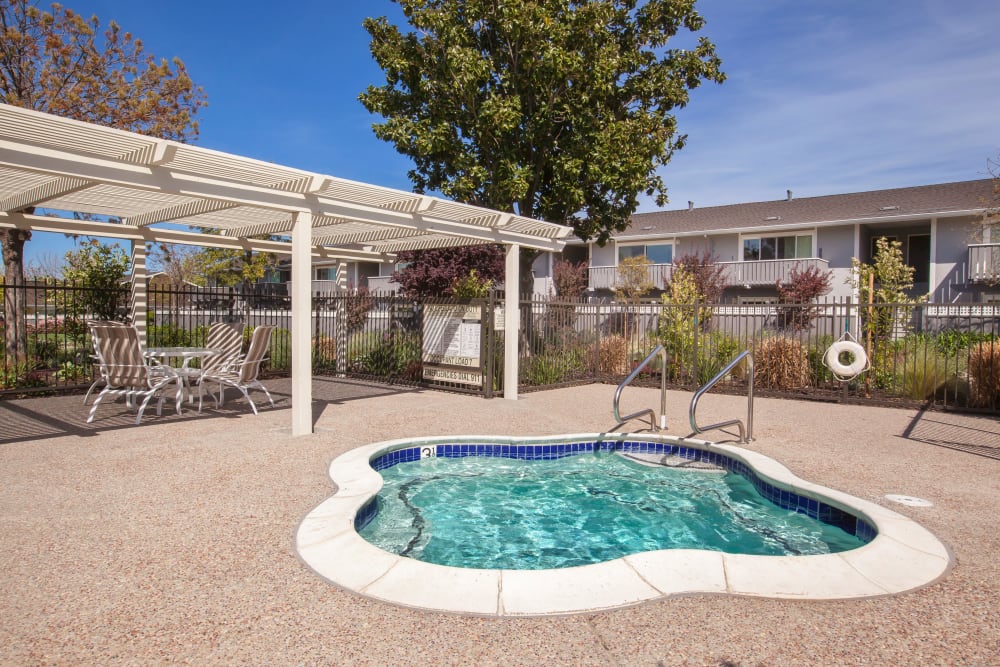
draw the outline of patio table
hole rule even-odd
[[[215,348],[199,347],[155,347],[146,349],[145,356],[159,359],[182,358],[181,368],[175,369],[180,377],[187,392],[188,403],[193,402],[193,394],[190,383],[190,377],[199,375],[200,369],[189,368],[189,364],[192,359],[201,358],[215,354],[220,354],[224,351]]]

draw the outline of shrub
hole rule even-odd
[[[970,400],[973,405],[981,407],[994,407],[1000,394],[1000,341],[981,342],[970,350],[968,366],[970,391]]]
[[[313,338],[313,347],[315,364],[320,367],[327,367],[335,365],[337,357],[337,341],[327,336],[320,335]]]
[[[803,388],[809,385],[809,362],[806,348],[799,340],[785,337],[776,337],[760,340],[756,345],[754,351],[754,380],[756,387],[786,390]]]
[[[552,385],[570,381],[587,376],[586,351],[579,347],[573,347],[555,348],[524,360],[522,375],[525,383],[531,386],[541,386]]]
[[[700,386],[710,380],[738,355],[741,350],[739,341],[722,332],[711,332],[702,338],[698,348],[698,365],[697,380]],[[743,363],[733,370],[735,376],[742,377]]]
[[[357,290],[355,294],[345,298],[345,302],[346,320],[348,332],[353,332],[362,328],[366,324],[370,311],[375,307],[375,298],[370,295],[368,288],[362,287]]]
[[[575,299],[581,297],[587,290],[589,275],[587,262],[575,263],[560,259],[554,262],[553,269],[553,283],[557,297],[565,299]]]
[[[794,268],[790,271],[786,282],[777,281],[776,286],[780,304],[777,308],[778,326],[798,332],[809,328],[817,313],[814,300],[830,291],[832,279],[832,271],[823,271],[814,265],[801,272]]]
[[[624,336],[617,334],[609,335],[600,339],[598,368],[601,374],[620,376],[626,375],[630,370],[627,342]]]
[[[416,336],[385,333],[378,342],[354,360],[354,371],[388,379],[402,379],[410,381],[420,380],[422,368],[420,342]]]
[[[6,389],[25,388],[42,386],[46,383],[40,376],[37,371],[38,366],[36,361],[30,361],[28,362],[20,363],[5,367],[0,367],[0,389]]]
[[[931,400],[946,387],[951,387],[953,391],[956,384],[954,374],[948,371],[945,358],[937,354],[931,349],[922,349],[918,348],[901,354],[897,362],[897,370],[899,390],[902,395],[908,398],[916,400]]]
[[[668,372],[675,379],[686,377],[692,362],[696,329],[700,331],[700,323],[711,317],[711,308],[697,306],[700,296],[694,276],[682,269],[678,269],[674,274],[666,292],[661,297],[662,307],[658,324],[657,334],[666,351],[669,364]]]
[[[182,328],[174,324],[163,324],[147,327],[147,344],[151,347],[186,347],[195,345],[197,340],[193,335],[193,332]]]
[[[677,259],[675,263],[677,269],[682,270],[690,275],[694,280],[697,292],[701,301],[708,303],[719,303],[726,285],[726,279],[724,275],[724,266],[718,262],[718,258],[707,251],[703,251],[700,255],[696,253],[686,254]],[[703,327],[707,327],[708,319],[703,320]]]

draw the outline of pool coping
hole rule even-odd
[[[725,594],[777,598],[821,600],[859,598],[897,594],[923,587],[945,575],[953,564],[950,552],[936,536],[912,519],[877,504],[801,479],[774,459],[740,447],[666,435],[611,433],[584,433],[542,437],[483,436],[458,435],[384,441],[352,449],[330,462],[329,473],[338,490],[304,517],[296,533],[296,551],[303,562],[328,581],[357,594],[408,607],[461,614],[520,617],[592,613],[683,594]],[[743,462],[765,481],[855,513],[877,529],[875,538],[860,548],[833,554],[802,556],[757,556],[688,549],[664,550],[634,554],[603,563],[551,570],[489,570],[441,566],[391,554],[367,542],[354,530],[356,513],[382,488],[382,476],[370,466],[371,459],[394,449],[461,442],[503,443],[532,445],[576,442],[638,439],[712,451]]]

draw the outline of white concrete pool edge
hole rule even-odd
[[[385,441],[357,448],[334,459],[328,471],[338,490],[304,517],[296,533],[296,549],[301,559],[323,578],[349,591],[398,605],[436,611],[493,616],[538,616],[596,612],[681,594],[710,593],[798,599],[848,599],[897,594],[927,585],[947,573],[952,561],[948,550],[933,534],[909,518],[877,504],[800,479],[776,460],[747,449],[700,440],[645,434],[593,433],[538,437],[478,436],[467,435]],[[532,444],[621,439],[664,442],[720,452],[746,463],[771,484],[811,496],[866,518],[878,530],[874,540],[860,548],[835,554],[808,556],[751,556],[699,550],[665,550],[636,554],[599,564],[551,570],[479,570],[435,565],[385,552],[364,540],[354,529],[355,514],[382,488],[382,476],[368,465],[374,455],[403,447],[461,442]]]

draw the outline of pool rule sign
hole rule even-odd
[[[424,379],[428,380],[483,387],[483,376],[481,362],[481,340],[483,308],[477,304],[427,304],[424,308],[423,326],[424,330],[422,354]]]

